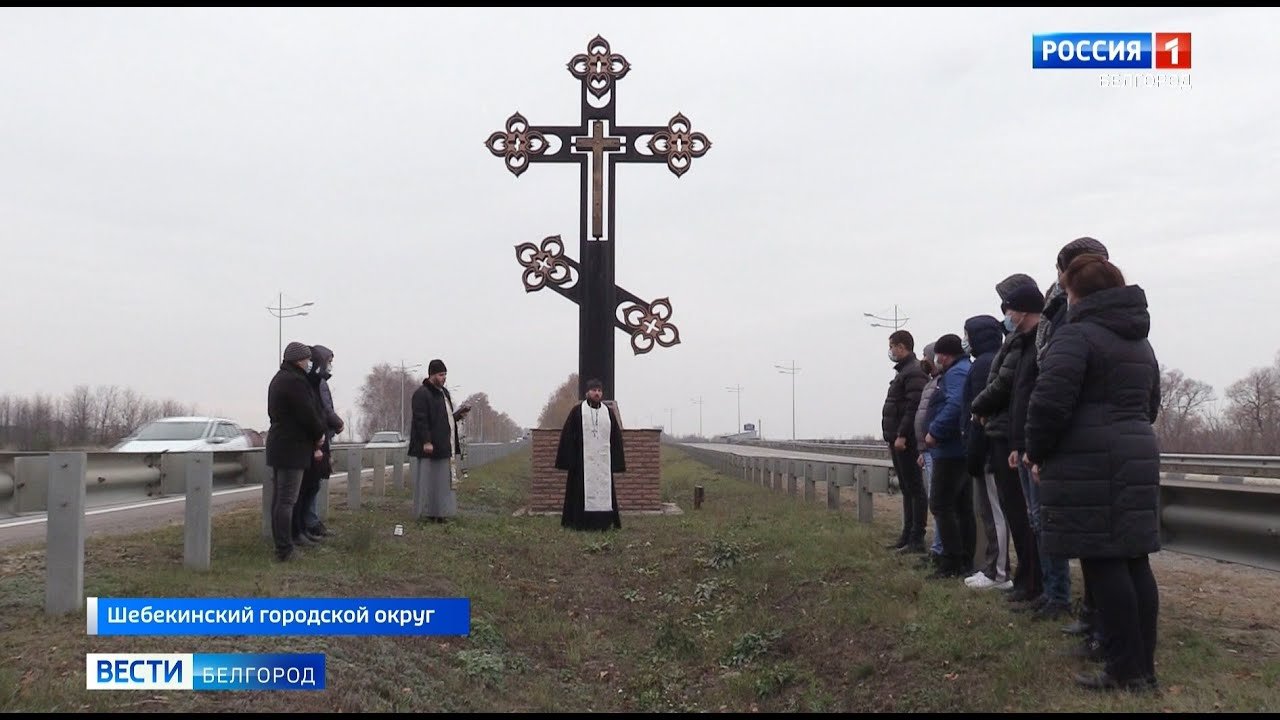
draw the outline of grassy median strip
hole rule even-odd
[[[336,535],[290,564],[274,564],[256,511],[238,511],[215,519],[213,571],[201,574],[182,569],[182,529],[173,527],[136,536],[89,541],[86,553],[85,594],[103,597],[471,597],[470,637],[86,637],[83,615],[55,618],[43,615],[43,552],[9,550],[0,564],[0,708],[5,711],[434,712],[498,711],[919,711],[1273,711],[1280,707],[1280,660],[1220,649],[1214,626],[1182,627],[1163,622],[1158,661],[1163,691],[1158,695],[1095,694],[1073,687],[1072,674],[1094,666],[1062,654],[1076,642],[1059,634],[1060,623],[1037,623],[1011,612],[996,591],[972,591],[957,581],[927,581],[915,558],[901,559],[882,550],[895,528],[861,525],[852,517],[717,474],[676,450],[663,448],[663,497],[684,509],[681,515],[624,517],[622,531],[603,535],[564,532],[555,516],[512,517],[524,502],[529,463],[527,451],[473,471],[459,489],[461,515],[445,526],[412,523],[408,494],[393,491],[350,513],[335,493],[329,523]],[[327,654],[327,690],[315,692],[85,691],[84,657],[87,652],[319,652]],[[695,484],[707,491],[701,510],[691,509]]]

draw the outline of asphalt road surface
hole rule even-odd
[[[181,525],[184,521],[185,497],[172,497],[163,499],[92,508],[86,511],[85,526],[87,538],[132,534],[169,525]],[[0,520],[0,548],[31,545],[45,545],[48,521],[43,514]],[[261,507],[261,486],[256,486],[218,490],[213,493],[213,514],[248,507]],[[337,489],[346,487],[346,473],[330,477],[329,486],[331,494]],[[365,480],[372,478],[372,470],[365,470]]]

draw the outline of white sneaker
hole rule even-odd
[[[981,573],[972,583],[967,583],[968,586],[975,589],[989,589],[994,588],[1008,581],[1003,579],[994,580]]]
[[[1004,580],[1005,581],[994,586],[993,589],[1002,590],[1007,590],[1012,588],[1013,584],[1011,579]]]
[[[981,571],[977,571],[972,575],[965,578],[964,582],[966,586],[973,587],[975,583],[986,579],[985,574]]]

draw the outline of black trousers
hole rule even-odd
[[[991,444],[992,454],[991,460],[999,502],[1003,512],[1017,559],[1017,567],[1012,579],[1014,589],[1021,589],[1028,598],[1039,597],[1043,591],[1043,578],[1039,559],[1038,544],[1031,523],[1019,473],[1008,465],[1008,457],[1011,451],[1007,439],[992,438]]]
[[[277,554],[282,557],[289,554],[293,549],[293,516],[304,474],[303,469],[284,469],[272,468],[273,495],[272,499],[271,520],[273,540]]]
[[[292,510],[292,537],[298,537],[308,529],[306,519],[312,504],[319,491],[321,478],[318,467],[314,464],[303,473],[297,500]]]
[[[1159,606],[1158,588],[1147,555],[1131,559],[1080,559],[1082,572],[1089,583],[1098,616],[1106,630],[1102,643],[1106,656],[1106,668],[1109,674],[1122,681],[1155,677],[1154,657],[1157,640],[1157,625]]]
[[[976,550],[976,518],[973,505],[972,477],[968,473],[966,459],[961,458],[935,458],[933,466],[933,491],[929,499],[931,510],[936,518],[947,569],[957,572],[965,571],[972,567]]]
[[[913,442],[909,442],[905,451],[896,451],[892,443],[888,444],[902,495],[903,509],[903,528],[899,539],[901,543],[923,545],[929,507],[929,502],[923,485],[923,470],[918,465],[919,453]]]

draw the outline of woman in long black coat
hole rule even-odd
[[[1160,371],[1149,337],[1150,321],[1145,292],[1137,285],[1127,285],[1121,271],[1100,255],[1076,257],[1062,276],[1070,308],[1066,324],[1057,330],[1048,347],[1026,413],[1026,456],[1040,485],[1042,540],[1049,554],[1080,558],[1082,571],[1094,593],[1101,622],[1106,632],[1106,667],[1100,674],[1077,676],[1077,682],[1088,688],[1145,690],[1156,686],[1154,661],[1159,595],[1148,557],[1160,549],[1159,519],[1160,451],[1153,427],[1160,403]]]

